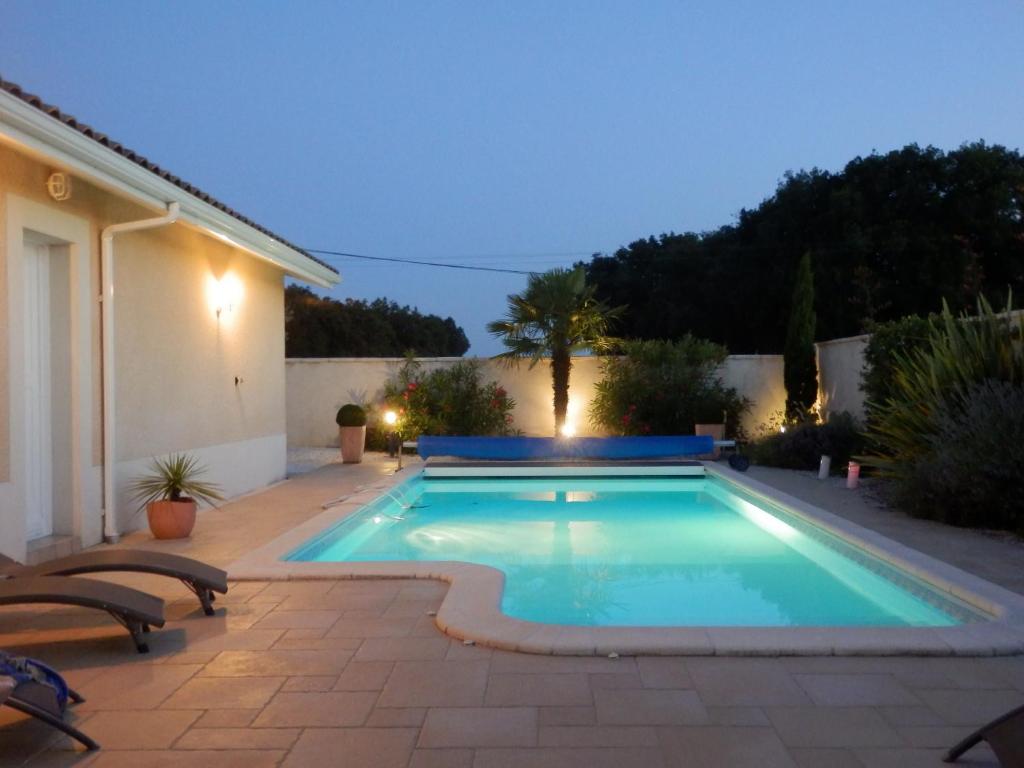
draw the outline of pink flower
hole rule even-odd
[[[413,391],[417,389],[418,385],[418,383],[414,382],[410,382],[408,386],[408,391]]]
[[[631,416],[628,414],[626,414],[622,416],[622,423],[625,425],[629,425],[629,424],[631,420]]]

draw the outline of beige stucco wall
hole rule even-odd
[[[229,493],[237,493],[280,478],[285,466],[283,271],[204,233],[179,223],[159,229],[119,235],[115,238],[117,477],[119,507],[124,505],[127,481],[149,457],[176,451],[194,451],[210,465],[210,479],[221,482]],[[128,202],[75,176],[71,200],[58,203],[49,198],[44,184],[52,168],[0,142],[0,415],[0,484],[19,481],[11,476],[11,450],[16,443],[8,422],[12,383],[8,364],[11,334],[19,331],[8,319],[7,201],[14,196],[86,221],[91,258],[88,296],[100,295],[100,233],[107,224],[154,216],[156,212]],[[81,482],[93,489],[97,488],[102,456],[100,309],[98,300],[89,310],[91,346],[91,383],[87,405],[93,447]],[[241,288],[234,307],[217,317],[210,300],[210,282],[227,276]],[[118,518],[123,526],[143,525],[145,520],[119,508]],[[234,457],[250,444],[263,454],[250,462]],[[95,504],[83,513],[98,518],[100,509]]]
[[[287,419],[288,444],[295,446],[325,446],[338,444],[337,429],[333,421],[337,408],[348,402],[379,402],[386,381],[396,373],[403,361],[399,359],[359,359],[290,359],[286,361]],[[550,372],[546,361],[531,369],[525,364],[517,368],[509,368],[492,359],[483,359],[484,379],[499,381],[517,403],[513,415],[516,427],[528,435],[552,435],[554,429]],[[785,395],[782,380],[782,356],[735,356],[729,358],[721,370],[722,380],[755,402],[743,424],[749,431],[767,419],[771,413],[784,407]],[[600,379],[600,358],[580,357],[574,359],[570,382],[569,420],[574,422],[580,435],[597,434],[588,422],[587,414],[595,383]],[[420,360],[426,370],[454,364],[459,358],[432,358]]]
[[[819,395],[823,414],[846,411],[862,421],[865,415],[864,402],[864,393],[860,388],[864,363],[864,353],[870,336],[862,335],[816,344],[817,359],[819,375]]]

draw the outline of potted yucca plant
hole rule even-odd
[[[339,427],[339,439],[343,463],[360,463],[363,457],[366,435],[366,428],[367,418],[364,409],[354,404],[346,404],[339,409],[336,416],[336,422]]]
[[[162,539],[184,538],[189,536],[194,526],[198,501],[214,505],[223,498],[217,485],[196,479],[206,471],[193,456],[186,454],[174,454],[166,459],[154,458],[150,472],[133,479],[131,486],[135,500],[140,501],[139,509],[146,508],[150,528],[155,538]]]

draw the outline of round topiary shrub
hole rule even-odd
[[[346,404],[339,409],[337,413],[336,420],[337,424],[342,427],[360,427],[365,426],[367,421],[366,414],[363,408],[354,404]]]

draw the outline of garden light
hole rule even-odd
[[[573,438],[576,434],[576,429],[575,425],[569,422],[564,422],[560,430],[561,436],[567,438]]]
[[[384,422],[390,426],[396,425],[398,418],[396,411],[391,410],[387,410],[384,415]]]

